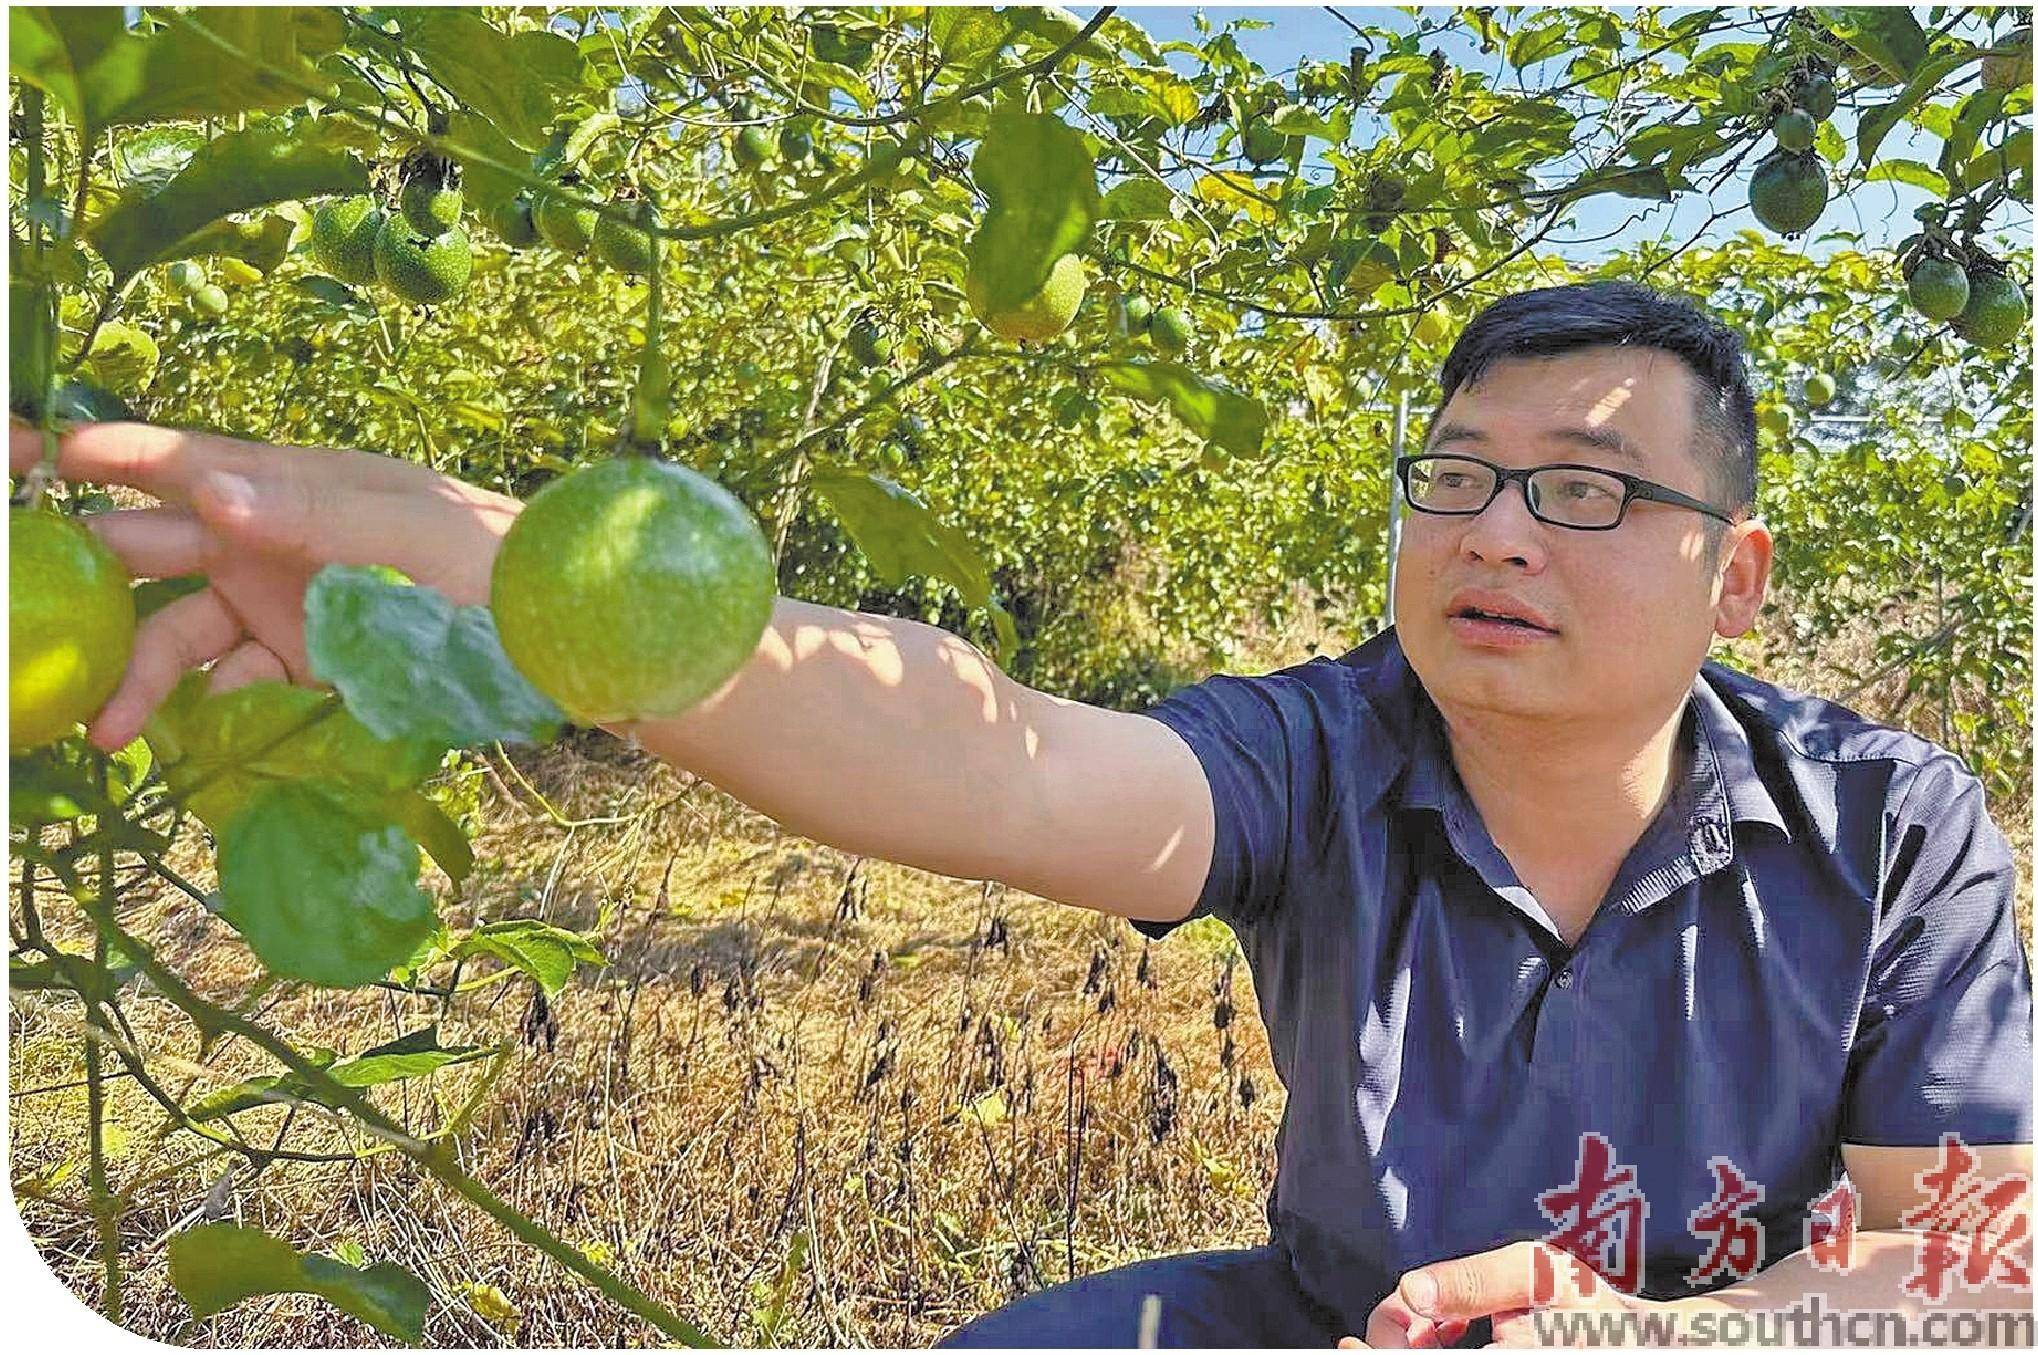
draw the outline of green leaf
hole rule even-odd
[[[971,161],[971,176],[991,204],[967,249],[970,274],[983,287],[988,311],[1015,310],[1040,290],[1057,260],[1085,245],[1101,210],[1093,160],[1079,132],[1052,115],[1026,113],[1006,107],[993,113],[988,132]]]
[[[1889,159],[1876,164],[1864,178],[1864,182],[1875,182],[1889,180],[1906,183],[1924,189],[1942,200],[1947,196],[1948,188],[1946,179],[1937,171],[1917,161],[1906,159]]]
[[[86,89],[90,71],[114,48],[133,40],[126,32],[122,8],[111,6],[11,6],[9,10],[9,58],[12,75],[47,92],[81,125],[89,124]]]
[[[314,1059],[333,1081],[347,1088],[363,1089],[424,1076],[444,1068],[488,1057],[493,1052],[488,1046],[441,1046],[435,1025],[367,1050],[357,1058],[335,1063],[326,1058]],[[334,1107],[337,1102],[318,1087],[292,1073],[252,1078],[209,1094],[186,1106],[187,1113],[193,1121],[206,1122],[265,1105],[299,1101]]]
[[[394,793],[385,799],[384,805],[409,834],[431,857],[458,888],[471,872],[473,864],[472,849],[460,827],[429,797],[413,789]]]
[[[272,272],[287,256],[296,224],[282,213],[266,213],[258,221],[240,222],[221,220],[189,236],[176,247],[157,256],[156,262],[163,263],[179,258],[228,257],[240,259],[266,274]]]
[[[1102,365],[1095,370],[1102,379],[1144,403],[1166,403],[1177,419],[1198,435],[1234,454],[1256,454],[1263,444],[1268,419],[1261,403],[1199,376],[1180,364],[1164,362],[1132,362]]]
[[[407,1345],[421,1346],[424,1315],[430,1300],[429,1288],[406,1270],[388,1261],[360,1269],[332,1259],[302,1253],[260,1230],[224,1223],[198,1225],[172,1238],[168,1246],[169,1280],[199,1318],[211,1316],[253,1296],[286,1293],[313,1294]]]
[[[549,997],[558,994],[569,980],[577,963],[604,968],[608,961],[583,935],[534,919],[517,919],[483,925],[459,941],[450,952],[454,958],[482,955],[495,957],[528,975]]]
[[[1934,91],[1942,78],[1969,58],[1961,53],[1943,53],[1924,62],[1895,101],[1863,111],[1856,132],[1857,168],[1865,168],[1871,164],[1882,141],[1897,122],[1907,116]]]
[[[930,11],[928,19],[928,32],[943,63],[949,65],[972,65],[996,52],[1012,37],[1013,23],[1009,16],[987,7],[967,6],[943,6]]]
[[[488,119],[466,109],[452,111],[449,118],[447,139],[449,152],[462,166],[462,189],[477,213],[486,213],[517,195],[524,187],[518,180],[495,168],[490,162],[521,168],[532,158],[514,144]]]
[[[816,469],[810,481],[815,492],[825,499],[880,577],[894,588],[916,574],[946,581],[956,586],[967,606],[985,606],[990,598],[989,572],[967,535],[939,520],[916,495],[886,478],[841,468]]]
[[[418,886],[418,846],[386,810],[336,784],[304,781],[265,786],[255,791],[218,837],[219,915],[236,928],[268,969],[279,976],[331,987],[357,987],[379,979],[410,956],[437,923],[430,899]]]
[[[99,790],[91,764],[80,755],[75,746],[67,741],[10,757],[10,821],[17,824],[65,822],[86,815],[110,816],[118,811]]]
[[[89,237],[120,282],[153,263],[185,256],[185,239],[223,216],[293,199],[368,191],[367,169],[357,157],[328,143],[321,128],[311,123],[295,129],[267,123],[219,136],[198,152],[174,178],[152,193],[129,193],[89,230]]]
[[[127,322],[115,320],[101,326],[89,351],[81,361],[79,371],[97,385],[139,396],[154,380],[159,358],[158,346],[147,332]]]
[[[313,66],[315,58],[340,46],[344,23],[337,12],[313,7],[259,6],[202,6],[177,16],[168,27],[150,37],[131,33],[108,47],[85,75],[86,122],[94,131],[115,125],[229,116],[238,113],[291,107],[313,93],[327,98],[337,91]]]
[[[486,606],[457,607],[436,590],[391,581],[373,568],[329,566],[319,572],[305,593],[306,647],[314,675],[335,685],[354,714],[379,738],[423,741],[443,747],[468,747],[494,742],[548,742],[563,722],[563,713],[518,673],[503,652],[492,613]]]
[[[401,24],[401,43],[464,107],[489,120],[512,141],[530,151],[544,147],[554,111],[553,93],[544,80],[530,78],[523,63],[534,49],[489,24],[472,11],[414,7],[393,11]]]
[[[1927,57],[1927,38],[1920,24],[1907,8],[1854,6],[1819,9],[1809,11],[1860,59],[1848,62],[1851,68],[1869,84],[1897,84],[1908,80]]]
[[[149,722],[145,734],[162,764],[170,789],[218,835],[260,788],[311,778],[340,785],[373,800],[413,786],[437,768],[443,749],[423,742],[380,740],[341,706],[321,715],[331,696],[277,681],[257,682],[224,694],[207,695],[208,677],[200,671],[187,674]]]
[[[1133,178],[1120,183],[1103,196],[1100,206],[1100,218],[1115,220],[1170,220],[1173,196],[1166,185],[1157,180],[1148,178]]]

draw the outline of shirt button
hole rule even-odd
[[[1573,984],[1573,971],[1567,967],[1558,971],[1554,979],[1556,986],[1567,989]]]

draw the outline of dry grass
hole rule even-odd
[[[790,837],[717,791],[603,738],[516,756],[520,772],[568,818],[611,821],[564,828],[491,768],[480,798],[477,873],[444,911],[454,923],[527,915],[587,928],[609,908],[608,969],[584,974],[547,1010],[521,981],[488,987],[443,1020],[444,1040],[511,1044],[509,1068],[464,1144],[467,1166],[506,1197],[728,1342],[798,1346],[921,1346],[980,1311],[1068,1276],[1167,1252],[1259,1242],[1282,1099],[1257,1019],[1249,975],[1226,930],[1205,922],[1151,948],[1125,923],[986,886],[851,857]],[[278,1162],[255,1174],[242,1167],[222,1194],[229,1215],[316,1250],[351,1243],[417,1271],[437,1296],[425,1330],[429,1344],[637,1345],[656,1336],[392,1154],[352,1166]],[[110,1084],[114,1183],[135,1193],[120,1229],[132,1268],[126,1325],[156,1338],[227,1347],[379,1344],[372,1330],[307,1298],[264,1299],[196,1325],[163,1280],[162,1241],[193,1218],[229,1159],[200,1159],[188,1134],[155,1143],[161,1113],[125,1078]],[[10,1006],[14,1178],[81,1201],[84,1104],[74,1006],[24,994]],[[287,985],[261,998],[261,1019],[296,1038],[354,1053],[434,1020],[435,1004],[390,992],[337,996]],[[256,965],[225,928],[179,895],[135,889],[134,921],[205,994],[230,1001],[249,991]],[[172,1057],[168,1085],[195,1093],[269,1068],[232,1040],[203,1053],[176,1010],[132,993],[123,1009],[152,1054]],[[90,1222],[71,1207],[27,1200],[23,1215],[57,1272],[88,1302],[99,1298]],[[1236,670],[1260,672],[1350,644],[1301,622],[1282,634],[1253,634]],[[477,1073],[471,1065],[387,1098],[414,1127],[441,1125]],[[761,1324],[796,1233],[815,1241],[774,1330]],[[317,1111],[291,1121],[293,1146],[330,1149],[350,1141]],[[242,1116],[250,1140],[267,1146],[291,1112],[277,1106]],[[1998,811],[2029,875],[2029,804]],[[478,1284],[502,1291],[513,1317],[469,1299]],[[1781,679],[1820,691],[1819,675],[1772,667]]]

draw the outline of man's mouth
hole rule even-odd
[[[1502,614],[1485,612],[1475,608],[1465,608],[1455,614],[1457,618],[1503,624],[1538,633],[1551,633],[1546,628],[1535,625],[1520,618]]]

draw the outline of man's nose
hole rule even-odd
[[[1528,508],[1526,483],[1518,481],[1504,486],[1486,508],[1468,522],[1461,540],[1461,550],[1482,560],[1506,559],[1533,568],[1541,567],[1548,528],[1531,514]]]

